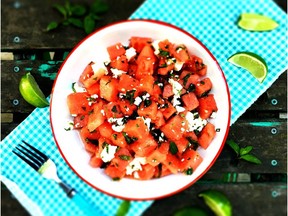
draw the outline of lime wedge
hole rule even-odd
[[[203,198],[205,202],[210,208],[217,216],[231,216],[232,214],[232,206],[229,200],[226,195],[219,191],[210,189],[210,190],[203,191],[198,194],[198,196]]]
[[[32,75],[29,73],[25,73],[27,74],[23,75],[20,81],[19,86],[19,90],[24,99],[30,104],[36,107],[42,108],[43,107],[49,106],[49,103],[45,97],[45,96],[39,87],[36,81]]]
[[[181,209],[174,214],[173,216],[208,216],[208,213],[202,209],[197,207],[188,207],[190,208],[185,208]]]
[[[254,13],[242,13],[238,22],[238,26],[245,30],[252,31],[269,31],[274,29],[278,27],[278,23],[276,22],[272,19],[266,16]]]
[[[228,58],[228,61],[236,66],[243,68],[250,72],[260,83],[262,83],[266,77],[268,72],[268,67],[264,59],[258,55],[254,53],[250,52],[239,52],[235,54]]]

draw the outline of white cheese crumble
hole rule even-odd
[[[184,64],[184,62],[181,62],[176,60],[176,63],[174,65],[174,70],[176,71],[180,71],[182,68]]]
[[[126,173],[127,175],[131,175],[134,171],[142,170],[142,166],[140,165],[144,165],[148,162],[146,162],[146,158],[144,157],[135,157],[128,165],[126,168]]]
[[[108,72],[104,64],[102,65],[98,63],[93,62],[93,64],[91,66],[94,73],[94,74],[98,72],[100,70],[104,70],[106,75],[108,74]]]
[[[172,85],[172,90],[174,94],[174,96],[172,100],[173,106],[175,107],[181,104],[181,102],[177,99],[181,99],[180,98],[181,91],[183,87],[182,86],[179,82],[176,81],[171,78],[167,81]]]
[[[159,44],[159,42],[162,40],[154,40],[152,43],[152,45],[155,51],[154,52],[155,55],[158,55],[160,53]]]
[[[112,118],[112,117],[108,119],[108,122],[112,124],[112,129],[117,132],[120,132],[124,129],[125,125],[123,122],[123,118]]]
[[[130,61],[132,57],[136,56],[136,54],[137,54],[135,49],[132,47],[131,47],[125,51],[125,54],[128,61]]]
[[[188,123],[188,129],[189,127],[188,131],[192,131],[196,130],[200,132],[201,130],[202,132],[203,127],[208,123],[207,120],[201,118],[197,112],[193,114],[194,113],[188,112],[187,112],[185,117]],[[198,116],[197,117],[197,118],[194,117]]]
[[[102,160],[104,161],[102,162],[108,162],[112,160],[113,159],[117,149],[117,146],[112,146],[114,145],[107,144],[103,149],[100,155]]]
[[[142,101],[141,97],[137,96],[134,101],[134,105],[139,106],[140,105]]]
[[[185,108],[177,105],[178,106],[175,106],[177,112],[179,113],[185,111]]]
[[[123,74],[126,73],[125,71],[114,68],[111,68],[111,71],[113,75],[113,78],[117,78]]]

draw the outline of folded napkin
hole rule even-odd
[[[189,32],[199,39],[212,53],[216,57],[226,76],[231,94],[232,112],[231,122],[234,123],[237,119],[279,76],[287,67],[286,44],[286,15],[272,0],[232,0],[146,0],[129,19],[142,18],[160,20],[177,26]],[[57,184],[43,178],[11,152],[14,146],[24,140],[47,154],[57,165],[61,179],[69,185],[73,187],[93,206],[107,215],[114,215],[122,200],[111,197],[95,190],[85,183],[70,169],[61,156],[53,139],[49,119],[49,108],[37,108],[14,130],[1,142],[1,179],[31,215],[43,215],[47,216],[62,215],[83,215],[82,211],[69,199]],[[262,84],[258,83],[256,79],[246,72],[228,63],[226,58],[239,51],[250,51],[258,54],[266,60],[269,70],[268,76]],[[254,12],[266,15],[277,21],[280,26],[271,32],[247,32],[237,27],[236,22],[242,12]],[[153,201],[133,202],[127,215],[140,215],[150,206]]]

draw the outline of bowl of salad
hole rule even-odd
[[[53,87],[50,110],[50,118],[54,138],[60,152],[67,163],[80,178],[95,189],[115,197],[132,200],[148,200],[166,197],[179,192],[192,185],[206,173],[217,159],[224,145],[230,125],[230,114],[231,110],[229,92],[225,77],[216,59],[206,47],[194,36],[177,27],[163,22],[150,20],[128,20],[111,24],[100,29],[89,35],[74,48],[61,66]]]

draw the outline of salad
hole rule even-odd
[[[104,169],[104,172],[114,180],[118,180],[124,177],[145,180],[162,177],[171,174],[183,173],[190,176],[203,160],[197,148],[207,148],[216,135],[216,129],[209,119],[215,118],[218,109],[213,95],[210,91],[213,85],[207,74],[207,67],[201,58],[196,56],[182,44],[174,44],[168,40],[154,40],[150,38],[133,36],[129,40],[128,46],[118,43],[108,46],[109,61],[103,62],[90,62],[83,71],[78,81],[72,84],[72,93],[67,96],[67,103],[69,111],[73,118],[72,129],[78,130],[86,150],[91,156],[89,163],[92,167]]]

